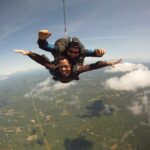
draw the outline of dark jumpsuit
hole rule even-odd
[[[53,79],[64,83],[67,83],[73,80],[76,80],[76,77],[82,73],[89,71],[98,69],[108,66],[107,62],[103,61],[99,61],[95,63],[87,65],[78,66],[76,69],[72,70],[72,72],[70,76],[68,77],[63,77],[59,71],[58,65],[54,64],[49,60],[45,57],[45,56],[30,52],[32,53],[28,54],[29,57],[38,63],[42,65],[47,69],[48,69],[51,74],[53,77]]]

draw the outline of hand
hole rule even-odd
[[[95,50],[95,54],[97,57],[101,57],[105,54],[106,50],[104,49],[97,49]]]
[[[32,53],[31,51],[28,51],[20,49],[18,50],[12,50],[18,53],[20,53],[24,55],[28,55]]]
[[[114,68],[115,66],[113,65],[120,63],[121,63],[122,59],[117,59],[119,60],[113,61],[108,63],[110,66]]]
[[[46,29],[42,29],[44,30],[40,30],[38,33],[39,39],[44,40],[48,39],[48,38],[53,34]]]

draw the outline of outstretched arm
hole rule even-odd
[[[47,56],[37,54],[30,51],[22,50],[14,50],[15,52],[25,55],[29,56],[29,57],[38,63],[42,65],[48,69],[51,70],[55,70],[56,69],[56,65],[53,64],[49,61],[51,60],[47,60],[49,59],[45,57]]]
[[[101,61],[91,64],[87,65],[79,66],[77,70],[79,74],[85,72],[98,69],[108,66],[110,66],[114,67],[114,65],[119,63],[123,60],[121,59],[117,59],[119,60],[109,62],[105,61]]]

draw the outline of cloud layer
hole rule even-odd
[[[32,65],[27,68],[17,68],[13,70],[10,69],[10,70],[5,73],[0,74],[0,81],[3,80],[5,80],[9,78],[13,75],[15,75],[15,74],[24,72],[34,69],[38,68],[40,67],[32,66]]]
[[[75,82],[66,83],[62,83],[58,82],[54,84],[53,85],[53,81],[49,78],[48,78],[42,82],[38,84],[29,92],[24,95],[26,98],[30,97],[34,98],[38,98],[42,100],[46,100],[50,99],[49,94],[52,95],[53,95],[54,92],[57,92],[61,90],[65,90],[63,89],[67,90],[70,86],[75,85]],[[64,94],[63,91],[62,94]]]
[[[140,88],[143,88],[150,87],[150,70],[145,66],[141,64],[123,63],[122,64],[118,64],[114,69],[107,69],[106,72],[116,73],[117,72],[121,72],[126,73],[120,77],[114,76],[116,77],[109,78],[111,79],[106,80],[105,84],[107,88],[111,88],[112,89],[122,91],[120,90],[130,91],[134,91]]]
[[[59,83],[57,83],[53,85],[55,86],[51,87],[53,91],[63,90],[69,88],[71,85],[75,85],[75,82],[71,82],[66,84],[65,82],[65,84],[63,83],[57,82]]]

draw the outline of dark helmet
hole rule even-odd
[[[74,48],[78,48],[81,54],[84,49],[84,46],[81,42],[77,37],[73,37],[71,41],[70,41],[68,45],[68,49],[74,47]]]

